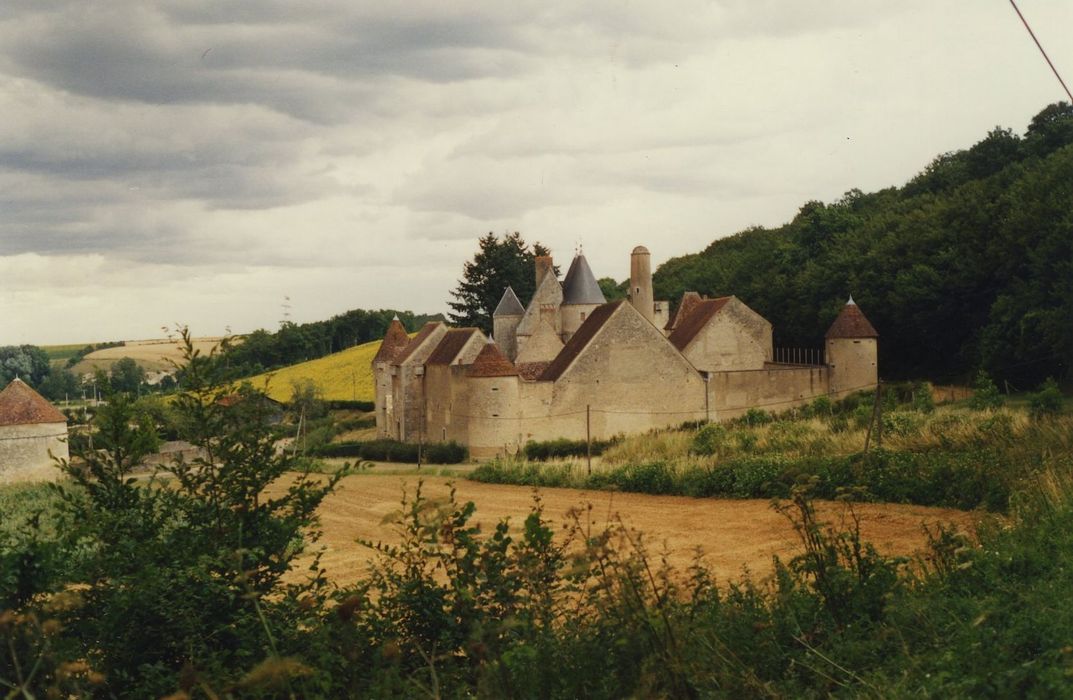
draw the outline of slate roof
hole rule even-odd
[[[488,377],[516,376],[518,372],[516,367],[503,355],[495,344],[490,342],[484,346],[467,372],[468,377]]]
[[[852,299],[844,306],[826,333],[825,338],[877,338],[878,334],[874,328],[857,305]]]
[[[676,318],[676,327],[669,337],[670,342],[681,352],[685,350],[705,326],[711,318],[729,302],[732,297],[721,297],[714,299],[702,299],[696,302],[693,307],[684,318]]]
[[[493,317],[512,316],[518,316],[523,315],[525,310],[523,306],[513,290],[509,285],[505,290],[496,308],[493,313]]]
[[[381,345],[372,361],[374,363],[383,361],[386,362],[394,362],[396,358],[406,347],[409,343],[410,339],[404,327],[397,316],[390,322]]]
[[[0,426],[37,424],[46,423],[66,423],[67,419],[62,413],[39,394],[20,379],[16,378],[10,382],[6,388],[0,392]]]
[[[413,354],[424,342],[432,333],[441,322],[431,321],[425,324],[421,329],[398,354],[392,364],[401,364]]]
[[[563,304],[604,304],[606,300],[584,255],[578,254],[574,258],[563,281]]]
[[[441,339],[439,343],[427,359],[426,365],[449,365],[455,360],[475,333],[479,333],[479,329],[473,328],[449,329]]]
[[[555,381],[561,376],[606,323],[624,301],[619,301],[607,303],[596,308],[566,344],[563,349],[552,361],[540,377],[540,381]]]
[[[675,329],[679,322],[685,319],[691,312],[697,303],[703,299],[700,294],[694,291],[686,291],[683,295],[674,315],[668,321],[663,329],[671,331]]]

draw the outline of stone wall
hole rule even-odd
[[[0,427],[0,483],[13,481],[55,479],[60,473],[49,454],[50,449],[55,457],[67,459],[69,455],[67,441],[67,423],[47,423],[45,424],[13,425]]]
[[[780,412],[808,403],[816,398],[829,392],[829,369],[822,366],[798,366],[770,367],[760,370],[711,372],[708,381],[709,399],[707,415],[713,421],[727,420],[741,416],[751,407],[771,412]]]

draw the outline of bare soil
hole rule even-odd
[[[788,558],[801,550],[789,519],[772,510],[770,501],[705,499],[546,488],[540,491],[547,517],[552,523],[565,522],[568,510],[592,504],[591,517],[594,527],[600,527],[617,513],[625,524],[643,533],[651,554],[657,555],[667,549],[669,561],[681,571],[691,563],[697,546],[703,550],[706,563],[718,581],[738,580],[746,570],[757,580],[771,573],[773,555]],[[322,562],[330,579],[343,586],[362,578],[374,553],[356,540],[397,542],[392,526],[381,523],[387,515],[399,509],[404,487],[412,495],[420,477],[423,481],[423,493],[429,497],[445,497],[453,481],[459,502],[474,501],[477,507],[475,518],[488,532],[497,521],[509,517],[514,528],[520,528],[533,502],[533,490],[527,487],[483,484],[458,478],[367,473],[347,477],[320,508],[324,534],[319,543],[325,550]],[[862,536],[885,554],[912,555],[927,546],[921,524],[950,523],[970,532],[977,516],[963,511],[906,505],[858,504],[854,508],[862,519]],[[846,513],[841,503],[820,502],[817,507],[822,520],[836,524]]]

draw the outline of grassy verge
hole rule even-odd
[[[539,463],[501,458],[481,465],[469,477],[480,482],[552,487],[604,489],[698,497],[786,498],[796,483],[811,478],[816,497],[833,498],[849,488],[859,490],[864,498],[889,502],[1005,511],[1019,482],[1038,473],[1047,455],[1073,452],[1073,417],[1063,416],[1031,421],[1023,410],[975,411],[953,408],[930,411],[892,410],[885,415],[883,447],[862,452],[866,434],[844,415],[753,419],[631,437],[609,447],[592,473],[576,462]]]

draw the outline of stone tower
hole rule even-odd
[[[377,437],[386,437],[390,435],[390,428],[394,423],[392,399],[392,377],[391,366],[409,343],[410,339],[403,325],[396,314],[388,327],[381,345],[371,363],[374,377],[375,409]]]
[[[512,360],[517,356],[517,330],[525,311],[512,288],[508,285],[503,295],[493,314],[493,336],[496,344],[503,355]]]
[[[563,290],[561,336],[563,342],[568,341],[594,309],[607,302],[591,269],[584,255],[579,253],[574,258],[562,284]]]
[[[654,296],[652,282],[650,255],[648,249],[643,246],[636,246],[632,252],[631,259],[630,292],[629,297],[631,303],[649,323],[654,323]]]
[[[829,391],[834,397],[874,388],[878,383],[877,344],[878,334],[851,296],[825,335],[826,361],[829,368]]]

